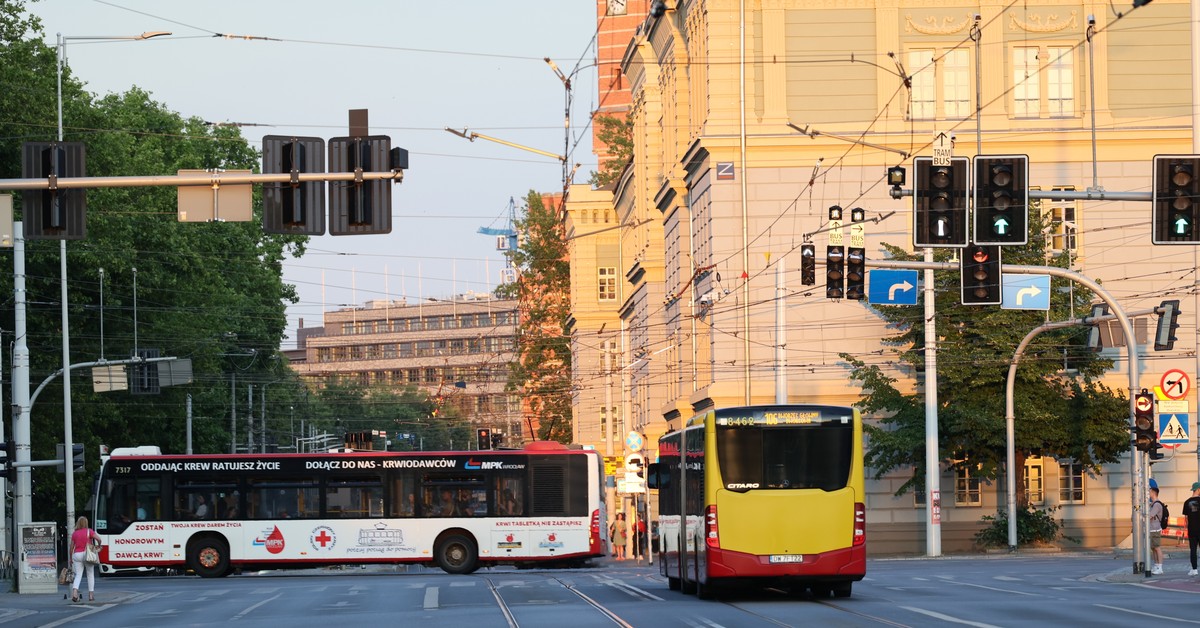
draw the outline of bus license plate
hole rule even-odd
[[[799,563],[803,562],[803,555],[770,555],[769,560],[770,563]]]

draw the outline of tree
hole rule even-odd
[[[27,341],[30,351],[30,377],[34,387],[62,366],[62,337],[70,333],[70,363],[129,357],[135,349],[156,348],[164,355],[191,358],[194,382],[152,395],[92,391],[85,374],[75,372],[71,391],[74,440],[94,453],[98,446],[156,445],[168,452],[184,452],[186,397],[193,401],[193,450],[200,453],[228,450],[231,371],[239,384],[260,384],[281,379],[287,372],[276,357],[286,325],[285,306],[296,299],[294,289],[281,281],[281,263],[285,256],[302,254],[305,237],[265,235],[256,223],[180,224],[176,219],[176,190],[150,187],[88,190],[87,238],[68,244],[69,330],[61,329],[59,242],[29,240],[26,247]],[[185,168],[255,168],[259,157],[234,128],[210,128],[197,119],[184,119],[139,89],[97,98],[85,91],[67,66],[62,74],[65,140],[85,142],[89,176],[163,175]],[[0,122],[0,178],[20,178],[20,142],[56,139],[56,50],[44,44],[39,20],[26,16],[23,2],[0,0],[0,108],[7,113]],[[31,419],[33,459],[53,458],[55,443],[63,441],[63,384],[59,376],[39,395]],[[34,520],[57,520],[61,515],[63,479],[51,469],[34,469],[38,489],[34,502]],[[78,507],[88,499],[98,456],[88,454],[88,472],[76,474]],[[0,294],[12,295],[13,273],[0,267]],[[13,330],[12,308],[0,313],[0,330]],[[298,395],[299,388],[280,385],[273,393]],[[20,195],[14,197],[20,220]],[[104,299],[100,299],[102,268]]]
[[[592,171],[589,183],[595,187],[601,187],[617,181],[633,155],[633,142],[632,138],[633,126],[632,119],[627,117],[617,117],[606,115],[598,115],[592,120],[598,130],[597,137],[608,149],[611,157],[603,161],[600,171]]]
[[[570,274],[563,226],[553,205],[547,205],[540,194],[530,191],[526,198],[526,207],[516,225],[523,238],[517,250],[509,253],[521,276],[515,287],[520,313],[518,359],[511,364],[508,389],[523,391],[531,427],[536,426],[536,438],[567,443],[572,441],[571,424],[570,383],[571,358],[569,340],[563,332],[569,315]]]
[[[972,477],[993,480],[1001,475],[1006,455],[1005,418],[1005,390],[1009,364],[1020,339],[1045,320],[1045,313],[960,305],[959,271],[938,271],[935,276],[938,371],[938,409],[939,457],[952,468],[969,468]],[[1098,473],[1102,464],[1116,462],[1129,447],[1128,399],[1098,381],[1113,362],[1083,349],[1086,328],[1069,328],[1041,334],[1027,349],[1017,371],[1015,398],[1017,469],[1023,469],[1026,456],[1047,456],[1076,461],[1090,473]],[[895,358],[885,363],[868,364],[858,356],[841,354],[851,367],[851,378],[861,384],[864,392],[858,408],[879,422],[865,427],[870,439],[866,460],[876,479],[894,470],[911,466],[914,477],[899,488],[897,494],[924,486],[925,430],[924,396],[920,391],[903,394],[896,385],[900,376],[920,377],[924,370],[923,340],[925,329],[922,306],[877,308],[876,314],[900,333],[884,340]],[[1004,263],[1068,266],[1069,252],[1050,256],[1037,204],[1030,208],[1030,242],[1025,246],[1004,248]],[[1052,283],[1050,320],[1063,320],[1087,311],[1093,295],[1081,286],[1066,292],[1056,289],[1067,282],[1056,279]],[[884,245],[892,259],[920,259],[896,247]],[[942,248],[934,253],[937,261],[949,261],[951,252]]]

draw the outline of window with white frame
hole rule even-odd
[[[1085,497],[1083,465],[1078,463],[1059,463],[1059,503],[1084,503]]]
[[[971,116],[971,78],[969,53],[966,49],[948,48],[911,49],[908,54],[908,71],[911,76],[911,109],[910,118],[916,120],[943,119],[961,119]]]
[[[615,267],[598,267],[598,299],[601,301],[613,301],[617,299],[616,288],[616,271]]]
[[[1077,232],[1077,211],[1078,201],[1072,200],[1051,201],[1049,207],[1049,220],[1052,250],[1056,252],[1077,250],[1076,236]],[[1053,191],[1075,191],[1075,186],[1054,186]]]
[[[1061,46],[1045,45],[1041,46],[1017,46],[1012,49],[1012,115],[1016,118],[1033,118],[1048,117],[1052,118],[1073,117],[1077,114],[1076,107],[1077,72],[1074,47],[1067,45]]]
[[[1043,459],[1040,457],[1028,457],[1025,461],[1024,488],[1027,503],[1035,505],[1041,505],[1045,503],[1044,479],[1044,470]]]
[[[978,470],[961,466],[955,468],[955,506],[982,506],[981,482],[976,474]]]

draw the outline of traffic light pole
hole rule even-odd
[[[1145,458],[1135,451],[1131,455],[1131,504],[1134,546],[1133,574],[1147,572],[1149,542],[1148,525],[1144,516],[1148,497]],[[1003,273],[1040,275],[1046,274],[1076,282],[1091,290],[1109,306],[1111,314],[1121,325],[1125,338],[1132,340],[1135,336],[1130,319],[1113,296],[1098,283],[1083,275],[1069,269],[1047,266],[1003,265]],[[896,260],[867,260],[867,266],[875,268],[955,271],[959,269],[958,264],[949,262],[910,261]],[[1128,423],[1132,427],[1135,414],[1135,396],[1140,389],[1138,385],[1139,363],[1135,343],[1127,342],[1126,357],[1129,376],[1129,408]],[[1016,471],[1010,467],[1008,471],[1011,477]]]

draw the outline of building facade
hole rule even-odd
[[[952,136],[954,156],[1028,154],[1031,185],[1042,190],[1093,190],[1096,199],[1041,202],[1051,248],[1074,253],[1071,269],[1103,284],[1127,311],[1150,308],[1171,297],[1190,305],[1173,351],[1155,353],[1149,344],[1130,343],[1141,359],[1140,385],[1151,389],[1168,369],[1197,372],[1197,263],[1195,246],[1153,246],[1149,202],[1100,198],[1101,191],[1150,192],[1153,155],[1193,153],[1193,106],[1189,4],[1182,0],[1159,0],[1117,17],[1106,3],[1045,0],[1015,4],[904,0],[666,0],[639,25],[621,60],[634,124],[634,156],[609,199],[618,228],[615,251],[617,302],[601,306],[597,291],[574,295],[577,324],[572,336],[580,346],[597,341],[578,321],[621,322],[617,368],[625,423],[652,438],[705,408],[774,401],[855,404],[862,396],[840,354],[845,352],[884,369],[910,391],[923,387],[923,376],[896,368],[884,339],[892,334],[866,301],[825,299],[824,287],[799,284],[799,247],[808,240],[824,251],[829,206],[862,207],[867,216],[867,259],[881,259],[885,243],[912,251],[912,199],[892,199],[884,174],[891,165],[912,169],[914,156],[929,155],[938,133]],[[1088,476],[1072,461],[1045,458],[1026,462],[1026,490],[1031,504],[1058,507],[1068,534],[1091,546],[1113,546],[1129,536],[1131,511],[1128,461]],[[923,552],[928,512],[922,499],[894,493],[912,474],[895,472],[868,485],[868,524],[874,552]],[[961,471],[940,476],[942,544],[947,551],[969,549],[982,517],[1003,506],[1005,483],[988,484]],[[1152,469],[1166,500],[1181,503],[1197,473],[1195,440]],[[573,189],[568,214],[576,233],[584,230],[578,219],[602,208],[606,191]],[[575,382],[580,400],[595,400],[607,389],[594,354]],[[1129,395],[1129,375],[1121,347],[1106,350],[1117,360],[1105,383]],[[599,259],[573,256],[582,284],[589,284]]]
[[[323,334],[306,338],[304,359],[292,367],[315,387],[330,381],[354,381],[364,386],[415,387],[444,403],[456,406],[461,415],[476,425],[503,431],[506,445],[517,445],[529,439],[528,427],[522,425],[520,395],[506,391],[510,362],[516,358],[517,302],[513,299],[497,299],[488,295],[466,294],[448,300],[434,299],[410,305],[404,300],[370,301],[363,305],[324,313]]]

